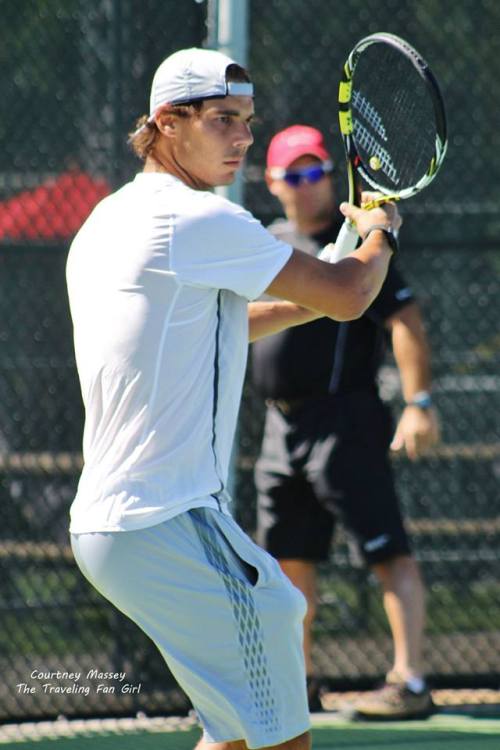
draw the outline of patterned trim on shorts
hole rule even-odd
[[[275,732],[281,730],[281,723],[277,713],[272,683],[269,674],[267,658],[263,646],[264,639],[262,627],[253,600],[251,584],[238,579],[231,570],[214,528],[204,518],[204,509],[196,509],[190,513],[208,561],[221,577],[229,597],[238,631],[238,637],[247,680],[250,687],[257,721],[268,731]]]

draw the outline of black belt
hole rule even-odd
[[[342,398],[358,398],[362,395],[371,395],[374,397],[379,398],[375,384],[362,388],[354,389],[349,391],[343,390],[342,393],[324,393],[306,396],[301,398],[279,399],[265,399],[266,406],[278,409],[284,416],[288,416],[294,413],[307,404],[313,405],[315,403],[327,401],[331,399]]]

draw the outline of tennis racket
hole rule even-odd
[[[364,38],[357,43],[345,62],[339,88],[339,123],[345,149],[350,203],[359,206],[362,180],[373,190],[382,194],[380,198],[363,207],[371,208],[388,201],[396,201],[412,197],[431,183],[442,165],[447,150],[447,125],[443,99],[437,82],[428,65],[415,49],[402,39],[389,33],[376,33]],[[355,250],[359,237],[353,223],[346,219],[335,242],[335,249],[329,258],[332,263]]]

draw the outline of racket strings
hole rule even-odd
[[[365,170],[372,181],[386,190],[399,191],[417,183],[427,172],[435,154],[436,142],[436,127],[432,100],[426,82],[409,61],[399,53],[383,45],[374,45],[361,56],[355,70],[351,103],[353,126],[353,138]]]
[[[387,140],[387,134],[381,117],[375,108],[360,91],[354,91],[352,97],[352,105],[362,119],[366,121],[371,127],[378,137],[385,141]]]
[[[400,182],[397,168],[393,161],[389,152],[382,146],[380,142],[369,129],[365,127],[360,121],[356,121],[355,126],[354,133],[358,146],[358,150],[362,155],[363,151],[372,161],[375,156],[377,167],[375,171],[380,170],[390,180],[391,185],[398,186]]]

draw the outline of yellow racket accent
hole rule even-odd
[[[399,201],[401,196],[393,194],[391,195],[381,195],[377,198],[362,204],[362,208],[366,210],[370,210],[374,208],[378,207],[386,203]]]
[[[433,157],[430,164],[427,174],[430,176],[431,176],[435,173],[436,169],[436,161],[435,157]]]
[[[351,134],[353,131],[353,125],[351,111],[349,110],[347,111],[339,111],[339,121],[341,133],[346,136]]]
[[[348,81],[341,81],[339,85],[339,92],[338,99],[339,103],[347,103],[351,100],[352,86],[352,80]]]

